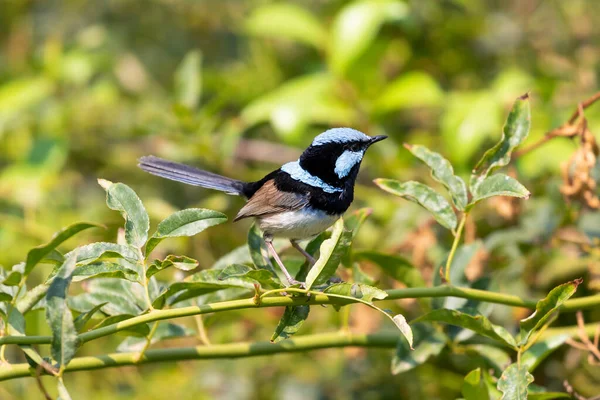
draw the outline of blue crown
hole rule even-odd
[[[318,146],[323,145],[329,143],[337,143],[360,142],[367,142],[372,138],[357,130],[349,128],[334,128],[326,131],[316,136],[312,143],[312,146]]]

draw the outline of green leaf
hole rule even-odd
[[[431,170],[431,174],[434,179],[444,185],[451,195],[454,205],[460,210],[464,210],[468,202],[468,198],[466,185],[462,179],[454,174],[453,168],[449,161],[437,153],[430,150],[423,146],[417,145],[411,145],[405,144],[405,147],[414,155],[426,164]]]
[[[583,281],[582,279],[577,279],[558,286],[551,290],[547,297],[537,302],[536,307],[536,311],[528,318],[521,320],[520,324],[519,345],[523,345],[527,343],[533,332],[542,327],[559,307],[563,304],[576,292],[578,287]]]
[[[35,248],[29,251],[27,255],[25,270],[23,275],[27,276],[36,265],[62,243],[79,232],[94,227],[103,227],[100,225],[89,223],[77,223],[64,228],[55,234],[49,243]]]
[[[77,332],[81,333],[85,326],[89,321],[103,306],[107,304],[107,302],[105,302],[97,305],[90,310],[79,315],[74,319],[74,325]]]
[[[357,283],[364,284],[372,286],[377,283],[376,279],[365,272],[362,269],[358,263],[354,263],[352,266],[352,276],[355,282]]]
[[[392,320],[403,335],[406,339],[409,346],[411,350],[414,350],[413,345],[413,334],[411,328],[406,319],[402,314],[397,314],[391,318]]]
[[[72,400],[72,399],[69,393],[64,384],[63,379],[61,376],[58,380],[57,384],[58,390],[58,396],[57,400]]]
[[[26,336],[25,327],[25,321],[24,317],[19,310],[9,303],[6,310],[7,318],[7,333],[12,336]]]
[[[281,288],[283,286],[279,280],[274,279],[272,274],[268,270],[254,269],[245,265],[235,264],[222,269],[217,278],[219,280],[227,280],[233,278],[245,278],[256,281],[259,284],[264,288]]]
[[[249,253],[253,263],[259,269],[263,269],[269,271],[273,277],[280,281],[277,271],[273,267],[270,261],[269,253],[262,235],[257,225],[258,224],[253,224],[249,230],[247,240]]]
[[[490,400],[489,394],[485,380],[482,379],[482,373],[480,368],[478,368],[468,373],[464,380],[462,388],[462,394],[465,400]]]
[[[187,107],[188,109],[193,110],[198,106],[202,91],[202,76],[201,72],[202,54],[199,50],[192,50],[187,53],[175,72],[174,80],[175,86],[175,98],[178,103]]]
[[[196,333],[193,330],[182,325],[169,322],[165,323],[161,323],[156,329],[151,339],[151,345],[163,340],[173,338],[192,336]],[[117,348],[117,352],[129,352],[127,351],[137,352],[141,351],[146,345],[147,341],[146,337],[128,337],[122,342],[121,342]]]
[[[86,312],[101,303],[108,303],[101,310],[106,314],[111,316],[123,314],[135,315],[139,315],[146,309],[144,289],[141,285],[121,279],[107,278],[96,278],[88,282],[85,287],[86,293],[68,297],[69,307],[79,312]]]
[[[99,178],[98,182],[105,190],[107,194],[106,201],[108,207],[113,210],[119,211],[125,220],[125,235],[126,243],[137,248],[141,248],[147,240],[149,227],[149,218],[141,201],[135,192],[129,187],[122,183],[114,183]]]
[[[242,111],[242,120],[248,128],[262,122],[271,122],[277,133],[291,141],[300,142],[304,136],[304,127],[309,123],[313,123],[331,125],[352,124],[354,117],[353,111],[349,106],[334,96],[338,83],[336,79],[330,74],[325,72],[319,72],[288,80],[272,91],[250,102]]]
[[[484,315],[472,315],[470,313],[477,314],[477,310],[463,310],[469,313],[458,310],[438,309],[430,312],[416,319],[412,322],[441,322],[471,330],[479,334],[504,343],[516,350],[517,346],[515,340],[503,327],[492,324]]]
[[[61,368],[67,365],[74,356],[78,346],[78,341],[77,332],[75,328],[72,313],[68,308],[66,299],[68,290],[76,264],[76,254],[67,257],[65,262],[60,268],[50,286],[46,295],[46,320],[52,331],[51,353],[53,358]]]
[[[205,209],[186,209],[174,213],[159,223],[156,231],[148,241],[145,251],[146,258],[150,253],[160,242],[166,238],[173,237],[193,236],[212,226],[220,224],[228,220],[224,214],[216,211]]]
[[[139,276],[136,270],[131,268],[127,265],[122,265],[116,262],[102,261],[82,265],[77,267],[73,273],[73,281],[76,282],[92,278],[96,278],[100,277],[125,279],[134,282],[139,281]]]
[[[375,287],[359,283],[338,283],[330,286],[323,291],[325,293],[332,293],[361,299],[368,302],[373,302],[373,299],[382,299],[386,298],[388,294],[386,292]]]
[[[392,255],[381,253],[374,251],[361,251],[353,253],[356,261],[367,261],[375,264],[380,267],[382,271],[397,281],[402,283],[409,287],[422,287],[426,285],[420,271],[413,266],[411,262],[399,256]]]
[[[525,140],[529,132],[531,119],[529,101],[529,96],[526,94],[516,100],[503,128],[503,133],[499,142],[492,148],[487,151],[476,165],[472,172],[470,183],[470,188],[472,193],[478,192],[478,188],[489,174],[501,167],[507,165],[510,161],[512,151]]]
[[[395,180],[379,178],[374,181],[380,188],[388,192],[401,197],[418,204],[430,212],[437,222],[448,229],[453,230],[457,227],[457,217],[449,203],[444,197],[428,186],[418,182],[412,181],[401,183]]]
[[[222,270],[202,270],[188,277],[184,281],[174,283],[160,293],[153,301],[153,307],[161,309],[169,298],[177,294],[177,301],[182,301],[191,298],[200,296],[209,293],[229,288],[240,288],[254,290],[255,280],[245,276],[233,276],[223,279],[219,279]]]
[[[309,272],[306,279],[306,288],[309,289],[316,285],[320,285],[326,283],[335,272],[342,258],[348,249],[351,243],[352,232],[345,231],[343,219],[340,218],[334,225],[331,238],[324,241],[320,248],[320,256]]]
[[[303,305],[299,306],[286,306],[284,313],[270,340],[274,343],[287,339],[294,335],[300,328],[308,317],[310,309],[309,305]]]
[[[503,373],[498,381],[497,388],[503,393],[502,400],[526,400],[528,397],[528,390],[527,388],[534,379],[532,375],[528,372],[527,367],[523,366],[519,367],[517,363],[513,363]]]
[[[163,260],[154,260],[152,264],[148,268],[146,272],[146,277],[149,278],[159,272],[170,267],[174,267],[180,270],[185,271],[189,271],[194,269],[199,266],[198,261],[191,258],[184,256],[179,256],[169,255]]]
[[[413,327],[415,334],[415,341],[414,350],[411,350],[407,341],[399,340],[392,362],[391,372],[395,375],[405,372],[425,363],[430,358],[436,356],[441,352],[446,345],[446,338],[444,334],[434,329],[430,325],[418,324]]]
[[[405,3],[390,0],[374,1],[363,1],[351,2],[341,10],[334,20],[331,29],[330,57],[329,61],[332,69],[343,76],[349,67],[373,42],[381,26],[388,21],[396,21],[405,17],[408,13],[408,8]]]
[[[66,254],[67,258],[73,254],[77,255],[76,265],[83,265],[102,260],[117,258],[121,258],[133,262],[139,261],[139,255],[132,247],[113,243],[103,242],[98,242],[79,247],[75,250]]]
[[[13,270],[9,272],[6,272],[1,266],[0,268],[0,285],[9,286],[14,286],[18,285],[21,281],[22,275],[19,271]]]
[[[293,4],[279,3],[268,4],[255,8],[246,21],[246,29],[250,34],[278,39],[282,38],[292,40],[313,46],[317,49],[324,49],[326,45],[327,33],[325,29],[315,17],[304,9]]]
[[[403,74],[387,85],[379,97],[375,101],[374,109],[378,113],[384,113],[404,109],[439,106],[443,102],[444,94],[439,85],[433,77],[426,72],[418,71],[412,71]]]
[[[468,207],[468,209],[480,201],[495,196],[508,196],[528,199],[531,193],[519,182],[510,176],[499,173],[486,177],[488,178],[483,179],[473,192],[473,198]]]
[[[355,238],[360,228],[363,224],[366,219],[372,214],[373,210],[369,208],[361,208],[344,217],[344,221],[345,229],[352,232],[352,239]]]
[[[509,354],[503,350],[497,347],[489,345],[481,344],[471,344],[464,347],[469,351],[475,352],[478,355],[483,358],[493,367],[498,371],[502,371],[511,364],[511,358]]]
[[[550,337],[542,341],[538,341],[522,354],[521,359],[521,365],[527,368],[531,372],[550,354],[564,344],[570,336],[565,334]]]

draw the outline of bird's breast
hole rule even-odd
[[[257,218],[260,229],[266,234],[278,237],[293,239],[302,239],[315,236],[324,231],[332,225],[340,218],[340,214],[329,214],[324,211],[318,210],[311,207],[306,207],[299,210],[287,211],[264,216]]]

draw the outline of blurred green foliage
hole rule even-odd
[[[135,168],[138,156],[152,154],[194,164],[239,179],[256,179],[294,157],[319,133],[330,126],[351,126],[367,133],[391,135],[385,146],[374,146],[364,161],[353,207],[371,206],[374,215],[365,222],[353,246],[403,256],[420,268],[429,283],[434,280],[453,239],[446,231],[430,224],[428,214],[416,206],[393,198],[374,188],[371,178],[415,179],[436,185],[427,172],[402,146],[403,142],[425,145],[450,159],[457,174],[465,179],[485,148],[498,141],[502,124],[515,97],[529,91],[532,96],[532,129],[525,147],[568,119],[577,104],[598,90],[600,55],[600,12],[595,0],[548,1],[416,0],[403,2],[387,0],[274,2],[263,0],[237,1],[137,0],[97,2],[74,0],[50,1],[0,1],[0,264],[7,268],[22,261],[30,248],[46,242],[59,228],[81,220],[107,224],[107,229],[86,231],[62,246],[65,251],[91,241],[114,241],[122,221],[104,205],[104,192],[95,182],[100,177],[129,184],[144,200],[153,226],[178,208],[203,206],[234,216],[243,200],[154,178]],[[454,399],[460,395],[464,375],[477,367],[471,358],[445,351],[432,361],[399,375],[389,375],[389,351],[330,351],[235,361],[195,362],[74,374],[65,378],[73,398],[173,398],[407,398]],[[486,257],[473,264],[474,276],[481,268],[495,290],[540,299],[556,284],[581,275],[587,279],[583,294],[593,294],[600,254],[577,245],[581,233],[597,239],[598,214],[563,199],[560,193],[560,166],[576,150],[577,142],[560,137],[518,159],[512,169],[533,196],[525,203],[486,201],[474,212],[466,233],[482,239]],[[248,223],[218,225],[192,239],[173,239],[159,251],[190,256],[204,268],[246,241]],[[536,370],[535,383],[560,391],[565,378],[584,396],[600,392],[600,375],[575,350],[558,350]],[[232,313],[205,318],[213,343],[269,338],[282,310],[268,309]],[[336,330],[340,315],[315,307],[303,329],[306,333]],[[28,398],[36,383],[26,379],[1,385],[0,399]],[[375,331],[382,320],[371,320],[355,307],[350,324],[356,331]],[[488,312],[491,318],[507,326],[524,314],[499,306]],[[28,334],[49,334],[42,313],[28,315]],[[360,265],[386,289],[394,282],[370,261]],[[85,346],[84,354],[98,354],[120,342],[112,338]],[[600,131],[600,107],[585,111],[591,132]],[[418,302],[399,302],[412,317],[419,315]],[[51,267],[34,270],[33,282],[42,280]],[[598,311],[589,311],[585,319],[598,321]],[[561,316],[559,322],[573,324],[573,317]]]

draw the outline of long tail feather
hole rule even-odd
[[[236,180],[202,170],[183,164],[163,159],[153,156],[145,156],[140,158],[138,166],[143,170],[152,174],[172,180],[188,184],[222,191],[228,194],[237,195],[243,194],[245,185],[242,181]]]

